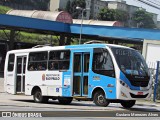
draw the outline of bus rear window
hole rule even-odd
[[[9,56],[8,65],[8,71],[11,71],[9,72],[13,71],[14,67],[14,63],[15,55],[14,54],[10,54]]]

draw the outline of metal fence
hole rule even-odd
[[[155,103],[156,100],[160,100],[160,61],[158,61],[157,64],[156,69],[156,73],[154,77],[155,81],[154,82],[154,96],[153,100]]]
[[[158,62],[147,62],[151,75],[153,83],[153,101],[156,102],[156,100],[160,100],[160,61],[156,61]]]

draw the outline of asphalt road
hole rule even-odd
[[[88,120],[101,119],[110,120],[114,119],[115,120],[125,120],[129,119],[131,120],[135,120],[140,118],[146,120],[150,119],[159,120],[160,118],[160,104],[156,104],[151,102],[141,101],[137,101],[136,105],[132,108],[128,110],[124,109],[119,103],[112,103],[107,107],[102,107],[96,106],[93,102],[89,101],[78,101],[74,100],[70,105],[62,105],[57,102],[59,101],[55,101],[51,100],[47,103],[46,104],[42,104],[34,103],[33,98],[32,96],[12,95],[3,92],[3,83],[1,79],[0,82],[0,116],[5,116],[8,111],[7,116],[9,114],[13,117],[11,118],[7,118],[9,117],[4,118],[0,117],[0,119],[7,120],[24,120],[29,118],[25,118],[26,117],[39,117],[36,119],[44,120],[42,119],[49,120],[53,119],[52,120],[56,119],[63,120],[73,120],[77,119],[79,120],[83,119],[84,120]],[[34,120],[37,118],[30,118],[29,119]],[[22,119],[20,117],[25,117]],[[158,117],[155,116],[158,115]],[[144,116],[139,116],[142,115]]]
[[[69,105],[62,105],[57,102],[59,101],[55,101],[51,100],[47,103],[45,104],[34,103],[32,96],[12,95],[5,93],[0,93],[0,117],[2,114],[2,112],[11,112],[12,116],[13,117],[17,117],[17,114],[26,115],[28,118],[28,114],[37,113],[37,117],[73,117],[83,117],[92,118],[97,117],[103,119],[101,118],[106,118],[111,117],[110,119],[113,119],[114,116],[115,118],[114,119],[122,119],[122,117],[131,117],[126,115],[131,115],[131,113],[133,113],[137,115],[142,114],[144,118],[146,114],[149,118],[148,114],[151,113],[151,115],[150,117],[154,117],[159,116],[160,118],[160,105],[158,104],[151,103],[142,101],[138,101],[136,105],[132,108],[128,110],[122,108],[120,104],[116,103],[112,103],[107,107],[102,107],[96,106],[93,102],[89,101],[80,101],[80,102],[75,100]],[[134,117],[133,115],[132,119]]]

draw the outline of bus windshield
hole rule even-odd
[[[140,53],[138,51],[130,49],[124,48],[119,48],[113,47],[111,48],[112,50],[118,65],[121,70],[125,75],[144,76],[149,76],[149,71],[146,63],[144,59]]]

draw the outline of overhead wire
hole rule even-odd
[[[160,5],[150,0],[146,0],[145,2],[144,0],[136,0],[149,6],[153,7],[160,10]],[[149,1],[147,2],[147,1]]]

